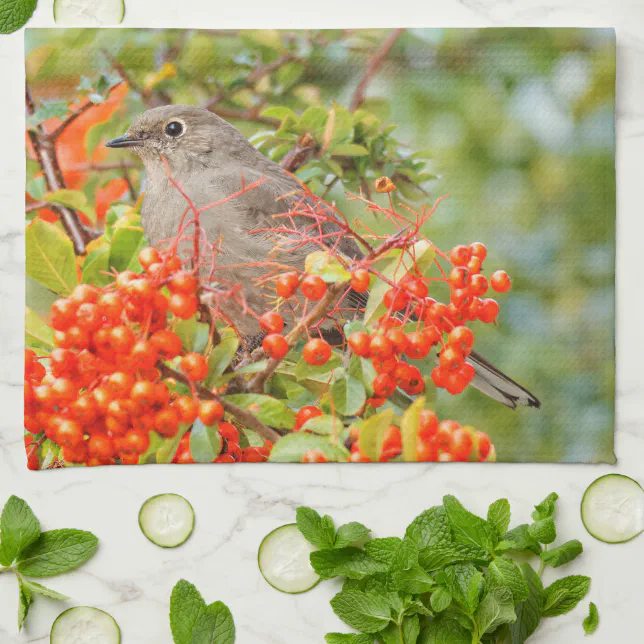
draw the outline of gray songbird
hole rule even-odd
[[[277,164],[265,157],[233,126],[210,111],[190,106],[172,105],[150,109],[136,118],[125,135],[110,141],[105,145],[114,148],[128,148],[142,159],[147,175],[147,184],[142,209],[142,224],[147,238],[154,247],[175,237],[187,207],[185,199],[170,181],[162,156],[167,160],[171,176],[200,209],[240,191],[243,182],[248,183],[264,177],[265,182],[234,199],[203,212],[200,216],[200,224],[208,240],[213,243],[221,239],[221,251],[217,258],[216,280],[241,284],[247,303],[259,314],[271,306],[257,279],[266,273],[266,266],[251,266],[265,261],[274,255],[277,241],[271,233],[251,233],[261,228],[275,228],[279,223],[272,217],[288,210],[288,194],[295,200],[301,188],[297,181]],[[541,406],[536,397],[506,376],[477,354],[472,353],[469,360],[477,370],[473,385],[487,395],[512,408],[518,405]],[[257,335],[259,329],[253,316],[242,315],[239,305],[232,301],[222,302],[222,310],[245,336]],[[280,254],[274,260],[301,270],[310,249],[302,248],[296,251]],[[353,239],[344,236],[338,250],[348,258],[360,258],[363,254]]]

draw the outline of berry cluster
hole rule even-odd
[[[61,460],[65,463],[108,464],[135,464],[148,449],[152,429],[165,439],[176,436],[182,425],[191,425],[198,417],[206,426],[217,426],[225,450],[215,462],[241,461],[245,453],[239,448],[239,431],[231,424],[224,421],[224,407],[216,400],[199,398],[195,384],[204,380],[210,371],[207,360],[202,354],[183,351],[181,338],[169,327],[175,319],[187,319],[196,314],[199,304],[197,295],[198,281],[193,273],[183,270],[180,259],[170,252],[163,255],[153,248],[144,248],[138,257],[145,274],[124,271],[116,275],[114,283],[103,288],[85,284],[78,285],[67,298],[56,300],[50,308],[55,347],[47,357],[47,367],[31,349],[25,352],[25,429],[34,436],[41,433],[62,448]],[[179,395],[174,380],[162,377],[158,367],[159,360],[175,360],[191,386],[191,395]],[[189,434],[185,434],[176,459],[189,459]],[[262,461],[270,452],[270,446],[264,446],[260,454]],[[30,451],[30,466],[35,465],[33,446]],[[249,451],[245,460],[257,459]]]
[[[458,422],[451,420],[439,421],[435,413],[429,410],[422,410],[420,417],[416,440],[416,460],[426,462],[475,461],[482,462],[493,458],[494,450],[488,435],[469,426],[461,426]],[[391,424],[385,431],[379,461],[384,462],[394,459],[402,453],[402,437],[400,427]],[[352,427],[350,440],[352,440],[350,462],[370,462],[369,458],[360,451],[359,443],[360,429]]]

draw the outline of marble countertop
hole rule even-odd
[[[644,1],[632,0],[443,0],[439,3],[402,0],[392,3],[382,0],[326,0],[320,3],[246,0],[243,7],[202,0],[127,0],[126,27],[228,27],[537,26],[616,27],[618,46],[618,264],[617,405],[616,466],[544,465],[419,465],[298,467],[281,465],[103,468],[34,473],[26,470],[21,438],[24,262],[23,224],[23,33],[0,37],[1,124],[0,169],[0,343],[0,394],[3,409],[0,419],[0,504],[12,493],[27,499],[46,528],[75,527],[91,530],[102,540],[98,554],[78,572],[52,580],[50,585],[79,603],[97,606],[111,613],[121,626],[124,644],[171,643],[167,609],[171,589],[180,577],[196,583],[208,601],[225,600],[235,616],[239,643],[286,644],[322,642],[325,632],[344,629],[327,602],[336,590],[330,581],[301,596],[282,595],[268,586],[260,576],[255,559],[260,539],[273,528],[294,520],[294,509],[304,503],[331,514],[339,521],[360,520],[381,537],[402,532],[413,517],[451,492],[473,510],[481,512],[496,498],[507,497],[516,510],[515,521],[528,520],[530,507],[553,489],[560,494],[559,531],[562,538],[581,538],[587,552],[567,567],[566,574],[587,573],[593,580],[589,597],[569,615],[545,622],[532,640],[536,644],[577,644],[586,641],[581,624],[590,599],[600,608],[601,626],[590,642],[630,644],[641,642],[644,593],[644,536],[623,546],[608,546],[593,540],[583,529],[578,508],[583,491],[593,479],[608,472],[620,472],[644,479],[644,346],[641,265],[644,224],[641,193],[644,146]],[[167,490],[187,496],[198,516],[195,533],[185,547],[160,552],[141,535],[136,519],[139,506],[147,497]],[[0,577],[0,641],[4,644],[48,641],[49,627],[62,607],[53,601],[38,597],[25,632],[16,634],[17,592],[13,578]],[[51,0],[40,0],[32,26],[53,26]]]

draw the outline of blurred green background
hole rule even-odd
[[[541,399],[543,409],[508,410],[471,389],[457,397],[439,391],[439,414],[490,433],[501,461],[613,462],[614,380],[614,296],[615,211],[614,126],[615,35],[611,29],[412,29],[402,33],[368,86],[363,108],[380,119],[383,127],[398,125],[383,138],[387,164],[370,168],[365,178],[399,171],[412,177],[405,195],[417,207],[447,193],[425,233],[444,251],[459,243],[482,241],[489,247],[486,274],[503,267],[513,277],[513,291],[498,298],[501,309],[498,328],[478,324],[477,347],[482,354]],[[332,100],[348,109],[368,63],[391,34],[388,30],[226,32],[133,30],[30,30],[26,35],[27,81],[41,103],[77,100],[84,75],[94,86],[101,74],[127,77],[132,88],[119,111],[87,132],[85,144],[96,162],[122,159],[122,154],[94,152],[101,141],[124,132],[133,116],[152,105],[170,102],[212,106],[279,161],[279,143],[265,138],[279,123],[262,115],[267,108],[287,105],[299,115],[310,106],[332,107]],[[322,157],[297,171],[315,190],[328,193],[348,216],[360,216],[372,226],[378,223],[344,198],[343,190],[357,191],[360,173],[354,165],[329,187],[329,166]],[[120,173],[117,168],[89,174],[83,189],[89,194]],[[428,149],[428,174],[409,173],[409,154]],[[137,192],[145,181],[135,168],[129,174]]]

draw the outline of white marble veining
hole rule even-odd
[[[409,521],[448,492],[456,494],[469,508],[483,512],[489,502],[504,495],[513,503],[517,520],[528,520],[531,505],[553,489],[560,493],[560,537],[583,539],[587,552],[565,570],[592,575],[591,595],[572,614],[546,622],[532,640],[536,644],[585,643],[581,622],[592,599],[600,608],[601,626],[590,641],[599,644],[637,644],[643,641],[642,610],[644,595],[644,537],[622,546],[608,546],[592,540],[582,528],[578,508],[583,489],[597,476],[614,470],[644,479],[644,354],[642,268],[644,221],[642,205],[642,158],[644,154],[644,2],[637,0],[448,0],[437,2],[406,0],[327,0],[317,3],[247,0],[241,6],[202,0],[127,0],[126,27],[204,27],[515,26],[612,26],[617,29],[618,49],[618,406],[616,447],[618,466],[541,465],[451,466],[418,465],[301,467],[280,465],[102,468],[36,473],[26,471],[22,446],[23,252],[23,35],[0,36],[0,138],[0,403],[0,504],[12,493],[27,498],[46,528],[75,527],[93,530],[102,540],[97,556],[79,571],[50,581],[50,586],[73,597],[75,603],[94,605],[110,612],[122,627],[124,644],[169,644],[168,604],[171,587],[182,576],[196,583],[208,601],[224,600],[234,613],[240,644],[281,644],[322,643],[325,632],[344,629],[327,604],[336,587],[328,582],[301,596],[282,595],[268,586],[259,575],[255,559],[258,543],[269,530],[294,518],[294,508],[304,503],[330,513],[339,521],[361,520],[381,536],[402,532]],[[187,544],[176,550],[158,550],[141,535],[135,518],[142,500],[163,490],[184,494],[194,505],[197,517],[196,532]],[[14,579],[0,575],[0,643],[48,642],[49,627],[62,605],[37,597],[26,632],[16,634],[17,593]],[[52,0],[41,0],[32,26],[52,26]]]

